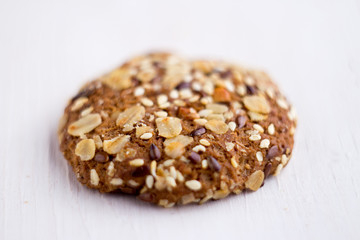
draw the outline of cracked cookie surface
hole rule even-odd
[[[139,199],[166,207],[170,207],[176,204],[203,203],[212,199],[221,199],[232,193],[238,194],[245,189],[255,191],[260,188],[269,175],[277,175],[290,159],[293,147],[296,122],[296,112],[266,73],[219,61],[188,61],[169,53],[153,53],[133,58],[108,74],[85,85],[69,102],[60,121],[58,132],[61,150],[71,165],[79,181],[89,187],[104,192],[118,191],[137,195]]]

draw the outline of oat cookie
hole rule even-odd
[[[264,180],[270,175],[277,175],[287,164],[292,154],[293,140],[296,124],[296,115],[293,108],[271,80],[264,72],[245,68],[225,62],[213,61],[188,61],[174,55],[165,53],[153,53],[147,55],[135,57],[113,71],[87,84],[69,101],[59,125],[58,133],[61,151],[69,162],[81,183],[104,192],[119,191],[136,195],[141,200],[154,203],[164,207],[171,207],[176,204],[203,203],[212,199],[221,199],[232,193],[238,194],[246,189],[256,191],[264,184]]]

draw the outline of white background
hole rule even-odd
[[[0,239],[220,239],[360,239],[360,0],[256,1],[96,1],[34,1],[0,0],[0,218]],[[195,205],[164,209],[140,202],[131,196],[103,194],[85,188],[77,182],[72,171],[59,152],[56,134],[57,122],[67,101],[85,81],[90,80],[110,70],[135,54],[157,49],[173,51],[192,58],[207,57],[230,60],[265,69],[272,75],[298,110],[299,122],[293,159],[280,176],[271,178],[257,193],[247,193],[199,206]]]

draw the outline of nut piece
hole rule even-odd
[[[230,94],[226,89],[221,87],[217,87],[217,89],[216,87],[213,95],[213,98],[215,102],[230,102],[231,100],[231,96]]]
[[[88,133],[90,132],[102,123],[101,117],[100,114],[96,113],[94,114],[90,114],[83,117],[69,125],[68,129],[68,133],[73,136],[80,136],[86,133]]]
[[[189,119],[191,120],[196,119],[200,118],[199,117],[198,113],[193,109],[191,108],[180,107],[178,111],[178,115],[181,117],[185,119]]]
[[[236,123],[234,122],[229,122],[228,125],[231,131],[235,131],[236,127]]]
[[[248,114],[251,120],[255,122],[259,122],[263,120],[266,120],[267,119],[267,115],[265,115],[254,112],[249,111]]]
[[[263,139],[260,143],[260,148],[268,148],[270,144],[270,140],[268,139]]]
[[[276,176],[280,173],[283,168],[283,164],[279,164],[276,169],[273,175]]]
[[[228,130],[229,128],[227,124],[222,121],[218,120],[209,120],[205,125],[206,128],[212,131],[217,134],[225,134]]]
[[[144,118],[145,114],[145,109],[144,107],[135,105],[136,106],[131,107],[120,113],[116,121],[116,125],[118,126],[122,126],[124,127],[123,130],[124,132],[128,132],[134,129],[134,127],[133,125]]]
[[[225,146],[227,151],[232,151],[234,148],[235,144],[231,142],[225,142]]]
[[[86,139],[82,140],[78,143],[77,144],[75,150],[75,154],[80,157],[81,160],[84,161],[90,160],[94,158],[95,152],[95,143],[93,139]]]
[[[174,158],[181,156],[185,151],[185,147],[191,143],[193,142],[193,138],[191,137],[180,135],[174,138],[164,140],[165,152],[169,157]]]
[[[151,127],[147,126],[140,126],[142,127],[137,127],[136,130],[136,137],[139,137],[146,133],[153,133],[153,129]]]
[[[181,201],[180,199],[181,204],[185,205],[195,201],[195,197],[193,193],[192,193],[182,196]]]
[[[76,111],[80,109],[87,101],[88,103],[88,98],[86,97],[81,97],[77,99],[76,99],[73,104],[71,108],[71,111]]]
[[[245,183],[245,186],[246,188],[251,190],[254,191],[258,190],[263,182],[264,178],[264,172],[260,170],[258,170],[253,173],[252,173],[248,179]]]
[[[97,186],[98,185],[100,180],[99,176],[96,171],[95,169],[91,169],[90,172],[90,183],[95,186]]]
[[[103,143],[103,147],[104,151],[110,154],[115,154],[119,152],[120,152],[127,142],[129,142],[130,138],[130,136],[128,135],[121,135],[119,136],[109,140],[104,140]]]
[[[164,137],[167,138],[172,138],[178,136],[182,130],[181,120],[179,118],[173,117],[167,117],[163,118],[158,118],[156,119],[156,123],[159,133],[159,135]]]
[[[101,137],[99,135],[95,135],[94,134],[93,139],[95,143],[96,148],[98,149],[102,148],[103,145]]]
[[[185,186],[191,190],[196,191],[200,190],[201,188],[202,187],[200,182],[196,180],[190,180],[185,182]]]
[[[103,82],[113,88],[117,90],[122,90],[130,87],[131,85],[131,69],[129,68],[119,68],[121,69],[117,69],[112,72],[104,77],[103,78]]]
[[[264,97],[260,95],[251,95],[253,96],[248,96],[244,97],[243,101],[246,108],[249,110],[257,113],[266,114],[270,113],[271,109],[265,97]]]
[[[224,113],[228,111],[228,107],[226,105],[222,104],[212,103],[210,103],[206,105],[206,109],[212,110],[212,113],[219,114],[220,114]]]

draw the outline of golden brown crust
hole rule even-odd
[[[265,73],[247,69],[221,62],[205,61],[188,62],[171,54],[155,53],[134,58],[109,74],[87,84],[69,103],[59,126],[60,147],[65,157],[71,164],[80,182],[102,192],[120,191],[137,195],[140,199],[166,207],[194,202],[202,203],[210,199],[219,199],[225,197],[230,193],[239,193],[246,188],[254,191],[258,189],[269,174],[278,174],[291,157],[296,120],[295,112],[275,85]]]

